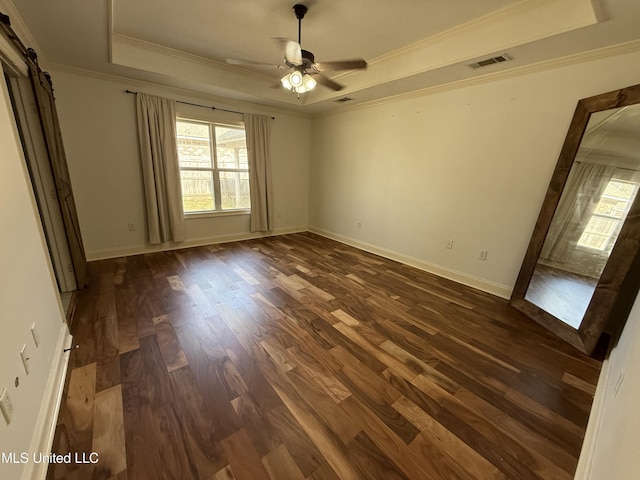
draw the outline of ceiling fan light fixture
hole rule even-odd
[[[306,91],[310,91],[310,90],[314,89],[317,84],[316,80],[310,75],[306,73],[303,77],[302,82],[303,80],[303,85],[306,89]]]
[[[281,82],[285,89],[286,88],[288,90],[292,90],[293,87],[290,81],[289,80],[290,74],[287,74],[281,78]]]
[[[312,76],[299,70],[295,70],[281,78],[281,83],[285,88],[297,94],[304,93],[313,89],[318,84]]]
[[[303,84],[303,75],[300,71],[296,70],[294,70],[289,76],[289,81],[292,86],[296,88],[301,87]]]
[[[367,62],[360,58],[345,60],[316,63],[314,53],[301,48],[301,27],[302,21],[309,8],[303,4],[297,4],[292,7],[298,22],[298,41],[288,40],[284,38],[277,38],[280,42],[285,44],[284,65],[274,65],[253,61],[227,59],[227,63],[235,65],[243,65],[260,67],[285,68],[290,69],[288,74],[284,75],[280,80],[284,88],[295,94],[300,98],[300,94],[313,90],[319,84],[336,92],[341,90],[345,87],[328,77],[324,72],[331,71],[362,70],[367,68]]]

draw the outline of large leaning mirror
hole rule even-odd
[[[624,323],[640,286],[640,133],[640,84],[579,101],[542,207],[511,298],[511,304],[583,352],[591,354],[603,331],[615,332]]]

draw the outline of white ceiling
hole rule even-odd
[[[294,0],[77,0],[11,0],[33,34],[41,58],[48,62],[163,84],[218,96],[304,112],[315,113],[342,107],[334,101],[347,95],[354,104],[452,83],[471,78],[640,40],[640,0],[397,0],[300,0],[310,8],[302,23],[302,47],[315,53],[317,62],[363,57],[369,64],[367,71],[345,72],[331,76],[346,87],[337,93],[321,86],[299,98],[277,86],[284,71],[271,68],[250,68],[226,64],[227,57],[282,65],[282,45],[272,39],[277,37],[297,39],[297,21],[292,8]],[[470,62],[506,53],[514,60],[475,70],[468,66]]]
[[[588,156],[591,162],[599,163],[603,162],[608,165],[612,165],[637,171],[640,170],[640,136],[638,132],[640,128],[640,104],[628,106],[592,113],[583,138],[581,142],[579,156]]]

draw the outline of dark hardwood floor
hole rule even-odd
[[[510,307],[504,300],[309,233],[92,262],[92,282],[76,299],[72,333],[80,347],[72,352],[54,443],[54,453],[98,454],[98,464],[50,464],[48,479],[205,479],[209,480],[466,479],[571,479],[575,471],[601,363],[577,352]]]

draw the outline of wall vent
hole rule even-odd
[[[344,103],[353,100],[352,98],[348,97],[345,97],[335,100],[336,103]]]
[[[506,54],[482,60],[469,64],[471,68],[475,69],[511,60],[511,58]]]

